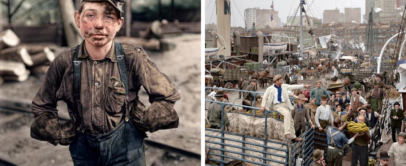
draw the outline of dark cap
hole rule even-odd
[[[382,151],[381,150],[379,159],[386,160],[384,159],[388,159],[391,157],[389,156],[387,151]]]
[[[360,109],[360,110],[364,110],[367,111],[367,108],[365,106],[361,106]]]
[[[124,13],[122,9],[123,7],[124,1],[126,0],[82,0],[81,4],[82,3],[87,2],[107,2],[111,4],[113,6],[114,6],[118,13],[119,13],[120,17],[123,17],[123,13]]]
[[[372,109],[372,106],[369,104],[368,103],[366,107],[368,110]]]
[[[399,102],[395,102],[394,105],[395,107],[395,105],[399,105],[400,106]]]
[[[216,93],[215,97],[224,97],[224,94],[222,90],[218,90]]]
[[[342,96],[346,95],[346,92],[342,92],[341,94]]]
[[[326,95],[322,95],[321,98],[321,100],[327,100],[328,98]]]

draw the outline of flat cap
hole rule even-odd
[[[282,78],[282,76],[281,75],[277,75],[273,78],[273,82],[274,82]]]
[[[313,155],[315,160],[317,161],[318,160],[323,156],[324,153],[325,152],[319,149],[317,149],[315,150]]]
[[[81,3],[88,2],[106,2],[110,3],[113,7],[114,6],[120,16],[120,17],[124,17],[123,16],[124,11],[122,10],[123,6],[125,0],[82,0]]]
[[[352,88],[351,91],[357,91],[357,89],[356,88]]]

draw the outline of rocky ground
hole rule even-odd
[[[182,99],[175,104],[175,108],[179,114],[180,120],[179,128],[175,129],[160,131],[153,133],[148,133],[149,139],[200,154],[201,145],[200,110],[200,87],[201,83],[200,74],[201,58],[200,54],[201,46],[201,35],[187,34],[164,39],[168,42],[175,43],[177,47],[173,50],[164,52],[147,52],[150,57],[156,64],[161,71],[168,75],[172,82],[177,86],[182,98]],[[35,140],[30,137],[29,133],[30,129],[29,126],[32,122],[33,118],[32,114],[15,114],[7,111],[0,113],[0,141],[2,145],[0,149],[0,159],[5,159],[21,165],[58,165],[63,166],[73,165],[70,156],[68,147],[64,146],[54,146],[48,143]],[[30,76],[27,81],[18,83],[14,82],[8,82],[0,87],[0,101],[16,101],[27,104],[30,104],[43,80],[43,76]],[[156,166],[165,165],[200,165],[200,160],[146,145],[146,159],[147,165],[152,165]],[[62,103],[58,103],[59,113],[61,117],[68,117],[66,104]],[[148,98],[145,92],[140,92],[141,101],[148,105]]]

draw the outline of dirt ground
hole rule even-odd
[[[176,44],[176,49],[165,52],[147,52],[150,57],[156,64],[160,70],[166,74],[177,87],[182,99],[175,104],[175,108],[180,118],[180,123],[177,129],[166,130],[158,131],[154,133],[147,133],[149,138],[162,143],[169,144],[175,147],[185,149],[200,154],[201,145],[200,110],[200,87],[201,83],[200,72],[200,61],[201,39],[200,35],[189,34],[168,38],[163,40]],[[8,118],[14,123],[10,126],[2,127],[0,131],[0,141],[2,144],[0,151],[0,158],[15,162],[21,165],[73,165],[69,154],[68,147],[64,146],[54,146],[48,143],[35,140],[30,138],[29,133],[29,126],[32,121],[32,115],[27,114],[25,115],[14,115],[17,117]],[[30,76],[28,80],[20,83],[12,82],[8,82],[0,87],[0,100],[10,100],[30,104],[43,80],[43,76]],[[177,165],[197,165],[201,162],[194,159],[189,160],[156,148],[148,148],[146,145],[146,157],[147,165]],[[59,115],[62,117],[68,117],[66,103],[58,103]],[[148,98],[145,92],[141,91],[140,96],[141,101],[147,106],[149,106]],[[6,117],[0,114],[0,125],[8,123]],[[14,129],[16,119],[20,126]],[[174,155],[177,159],[173,161]]]

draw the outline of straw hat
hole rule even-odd
[[[302,94],[300,94],[297,98],[298,100],[302,100],[307,101],[309,100]]]

